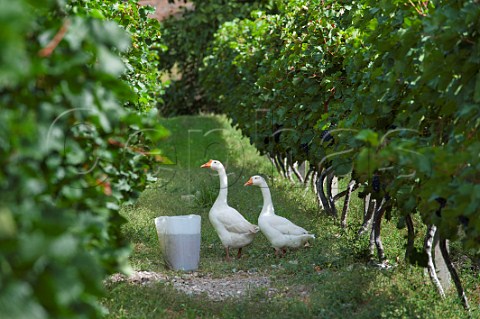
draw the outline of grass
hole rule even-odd
[[[253,290],[248,297],[220,302],[212,302],[204,296],[187,296],[164,284],[136,285],[125,283],[109,284],[103,304],[109,311],[108,318],[344,318],[466,318],[466,313],[462,308],[453,287],[448,293],[446,300],[440,301],[423,269],[406,264],[403,259],[406,231],[398,228],[395,218],[383,222],[382,237],[388,258],[396,266],[388,270],[381,270],[371,265],[368,256],[368,235],[356,240],[355,235],[361,221],[362,204],[354,193],[346,231],[340,229],[338,224],[318,210],[314,197],[310,192],[279,177],[269,161],[260,155],[239,132],[231,128],[225,117],[203,115],[165,119],[161,123],[171,130],[172,134],[162,147],[175,164],[159,168],[159,180],[146,188],[135,205],[124,206],[121,212],[128,220],[123,233],[132,241],[133,251],[130,260],[134,269],[161,272],[173,275],[178,274],[165,268],[160,255],[153,219],[162,215],[199,214],[202,218],[202,237],[200,271],[222,279],[239,270],[247,271],[254,269],[260,274],[269,276],[278,293],[271,298],[266,298],[263,289]],[[277,259],[263,235],[258,235],[253,244],[245,249],[243,259],[224,263],[224,251],[217,236],[208,220],[208,211],[218,192],[218,177],[199,166],[212,158],[222,161],[229,172],[229,204],[239,210],[249,221],[256,222],[262,203],[261,192],[256,188],[245,188],[243,185],[251,175],[262,174],[268,176],[273,199],[277,213],[314,232],[318,237],[310,248],[289,252],[285,258]],[[461,275],[469,294],[474,317],[478,315],[479,287],[475,272],[465,268]],[[307,291],[307,295],[298,294],[300,288]],[[416,240],[421,244],[421,231]]]

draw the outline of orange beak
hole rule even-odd
[[[251,177],[244,185],[245,186],[249,186],[253,185],[253,181]]]
[[[213,160],[209,160],[208,162],[202,165],[201,164],[201,168],[210,168]]]

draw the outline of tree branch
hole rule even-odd
[[[382,263],[386,260],[383,246],[380,235],[381,231],[381,221],[386,210],[387,206],[387,201],[384,197],[381,202],[379,206],[375,211],[372,226],[372,232],[370,240],[370,250],[373,255],[372,239],[377,249],[377,253],[380,263]]]
[[[373,215],[376,209],[376,200],[372,198],[371,199],[369,196],[370,200],[368,203],[368,207],[366,204],[366,212],[364,212],[364,218],[363,223],[359,230],[358,229],[357,235],[358,237],[362,236],[364,232],[368,229],[368,227],[372,220]]]
[[[344,204],[341,217],[341,226],[342,228],[346,228],[347,224],[347,217],[349,206],[351,195],[356,184],[356,181],[352,179],[349,183],[347,187],[344,203]]]
[[[409,260],[411,256],[412,252],[414,248],[414,243],[415,231],[413,221],[410,213],[405,216],[405,220],[407,228],[408,233],[407,234],[407,245],[405,255],[405,260]]]
[[[427,232],[425,238],[424,245],[424,249],[428,257],[427,262],[427,269],[431,280],[440,295],[442,299],[445,299],[445,294],[442,286],[437,276],[432,254],[432,250],[434,238],[436,231],[436,226],[432,224],[428,226]]]
[[[332,192],[332,187],[335,176],[333,172],[331,172],[327,175],[326,184],[327,198],[330,209],[330,214],[336,219],[338,216],[336,207],[333,199]]]
[[[70,24],[70,20],[66,19],[65,19],[60,29],[55,35],[52,40],[48,43],[46,47],[42,48],[38,53],[39,57],[47,57],[51,55],[55,49],[59,44],[64,37],[67,31]]]
[[[445,262],[454,282],[459,296],[465,309],[469,311],[470,309],[467,297],[460,280],[460,278],[450,258],[447,246],[447,240],[444,238],[439,237],[439,241],[440,249]]]

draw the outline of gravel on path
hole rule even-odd
[[[221,278],[213,278],[210,274],[206,274],[195,272],[178,275],[169,275],[161,273],[146,271],[135,271],[129,276],[118,274],[113,275],[106,281],[111,283],[126,282],[133,284],[139,284],[143,285],[161,282],[172,286],[179,291],[189,295],[199,295],[205,293],[207,297],[214,301],[222,301],[229,298],[234,298],[248,296],[249,293],[259,288],[265,289],[265,294],[269,297],[277,293],[277,289],[272,287],[270,279],[266,276],[259,274],[254,270],[252,271],[238,271],[231,275]]]

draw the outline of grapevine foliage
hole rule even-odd
[[[338,177],[352,173],[354,178],[375,193],[388,194],[389,201],[400,215],[419,213],[426,224],[436,224],[443,238],[460,239],[467,248],[480,249],[480,132],[480,8],[477,1],[373,1],[367,0],[352,2],[291,0],[280,2],[278,15],[255,10],[248,19],[237,19],[223,24],[214,36],[214,42],[204,61],[201,80],[206,96],[216,101],[260,151],[273,157],[280,155],[293,161],[308,161],[315,166],[331,166]],[[328,142],[322,137],[327,129],[334,142]]]
[[[271,11],[275,10],[275,0],[234,0],[230,1],[218,0],[192,0],[194,9],[182,11],[181,17],[173,16],[161,22],[162,41],[169,49],[160,54],[161,62],[160,68],[166,72],[175,71],[174,79],[166,90],[166,94],[163,104],[159,105],[160,112],[165,115],[191,114],[204,110],[214,110],[216,104],[214,100],[208,100],[208,96],[204,94],[199,76],[199,72],[204,56],[211,44],[213,35],[222,24],[232,20],[237,17],[242,18],[248,17],[251,11],[260,8]],[[176,80],[175,76],[180,76]]]
[[[144,94],[137,90],[140,82],[132,82],[131,73],[124,75],[125,63],[130,53],[131,36],[115,22],[105,19],[105,1],[19,1],[0,1],[0,65],[0,155],[0,312],[2,318],[100,318],[103,312],[97,299],[103,292],[102,282],[107,274],[127,269],[127,258],[130,251],[128,242],[121,236],[120,228],[124,221],[118,213],[120,203],[134,198],[148,180],[155,177],[152,168],[163,160],[157,146],[160,139],[169,133],[157,123],[155,113],[138,113],[133,110]],[[150,71],[141,68],[137,74],[148,77]],[[126,63],[133,68],[137,65]]]

